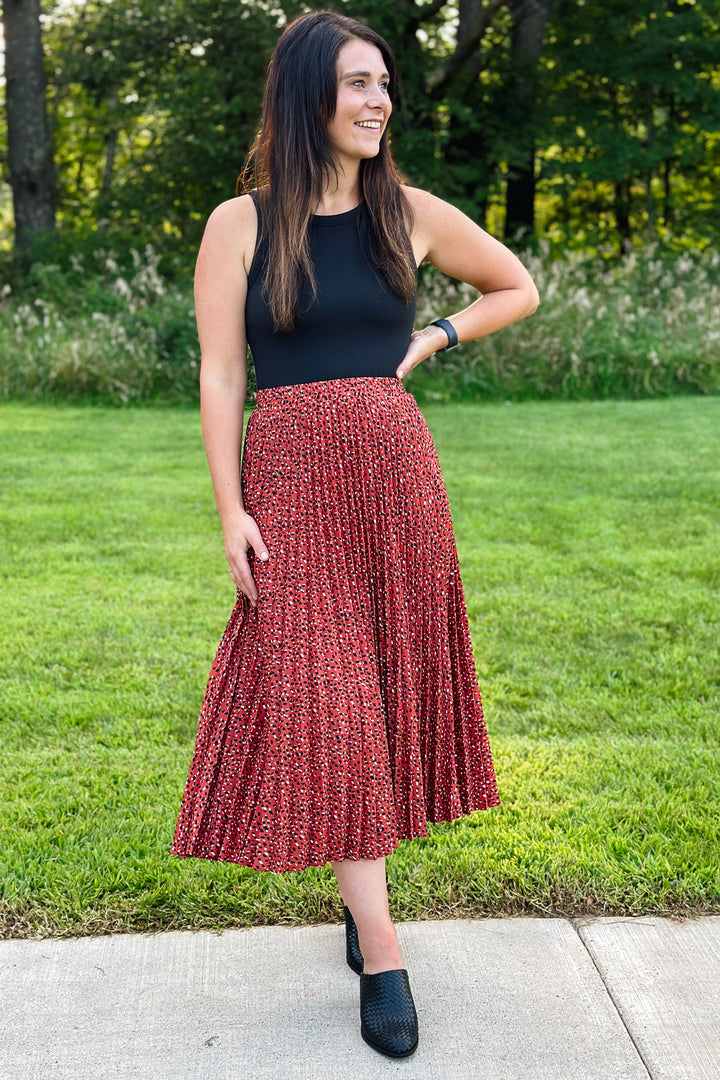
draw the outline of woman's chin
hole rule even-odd
[[[379,142],[373,144],[369,143],[365,146],[361,148],[360,155],[362,159],[372,158],[378,155],[380,147],[380,142]]]

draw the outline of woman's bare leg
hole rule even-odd
[[[360,947],[363,957],[365,974],[376,974],[383,971],[403,968],[403,962],[389,910],[385,866],[385,857],[375,860],[367,860],[331,862],[344,903],[350,910],[357,926]]]

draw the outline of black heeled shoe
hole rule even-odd
[[[362,953],[360,949],[357,928],[350,910],[344,905],[344,910],[346,933],[346,956],[347,962],[351,969],[359,975],[363,973],[364,963]]]
[[[399,969],[372,974],[360,974],[361,1035],[364,1041],[378,1052],[393,1058],[404,1058],[414,1053],[418,1045],[418,1028],[417,1015],[406,969]]]

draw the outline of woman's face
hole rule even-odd
[[[354,162],[376,156],[392,110],[389,94],[389,77],[380,49],[361,39],[353,38],[344,44],[337,55],[338,90],[335,115],[328,125],[327,132],[332,147],[341,164]]]

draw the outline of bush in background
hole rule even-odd
[[[196,332],[191,288],[187,278],[177,285],[171,273],[160,274],[160,256],[149,244],[140,252],[131,248],[122,265],[116,252],[100,248],[88,255],[70,254],[67,267],[58,263],[35,263],[16,298],[9,284],[2,290],[0,306],[0,385],[5,398],[84,400],[122,404],[144,400],[191,401],[196,399],[200,355]]]
[[[720,251],[673,253],[652,245],[612,262],[574,252],[551,260],[548,245],[541,241],[537,253],[521,256],[537,285],[542,303],[533,317],[514,324],[489,337],[465,344],[456,351],[434,356],[414,373],[418,395],[431,400],[475,399],[508,400],[560,398],[569,399],[636,398],[668,396],[679,393],[717,393],[720,389]],[[465,284],[451,284],[432,268],[424,274],[418,307],[418,326],[469,305],[477,294]]]
[[[418,401],[626,398],[640,398],[720,391],[720,252],[712,251],[675,253],[652,245],[612,262],[574,252],[552,259],[549,246],[541,242],[537,252],[522,256],[540,291],[541,306],[532,317],[452,352],[433,356],[405,379]],[[193,313],[191,273],[147,247],[119,253],[106,247],[76,252],[57,262],[37,263],[26,278],[0,290],[0,391],[5,398],[83,400],[122,404],[141,401],[195,402],[198,396],[199,350]],[[430,267],[421,271],[416,326],[467,307],[477,294],[468,286],[451,281]],[[248,398],[254,395],[254,372],[249,363]]]

